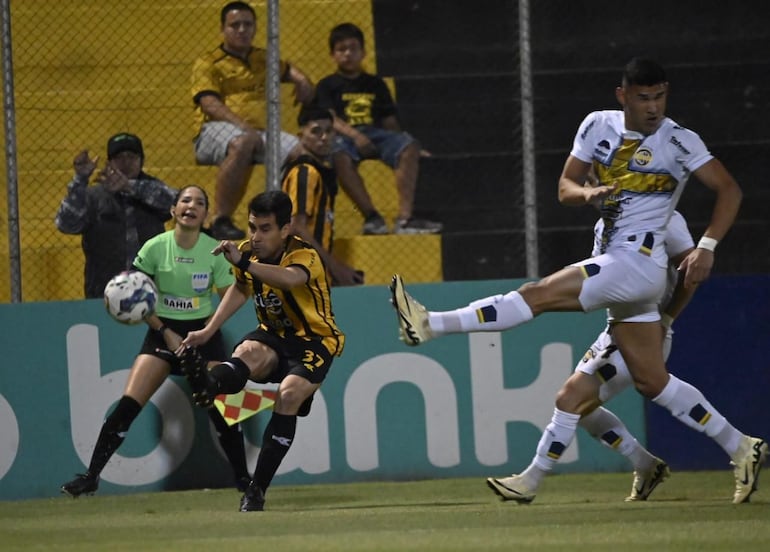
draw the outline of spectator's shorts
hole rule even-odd
[[[202,124],[200,133],[194,140],[194,150],[197,163],[201,165],[220,165],[227,155],[228,146],[232,140],[246,133],[243,129],[231,123],[222,121],[213,121]],[[280,162],[282,165],[290,151],[298,144],[298,138],[294,135],[281,131],[280,144]],[[256,164],[264,164],[264,147],[256,153],[251,161]],[[259,130],[258,132],[264,141],[266,132]]]
[[[377,159],[379,159],[392,168],[397,166],[400,155],[405,148],[411,144],[416,142],[416,139],[407,132],[395,132],[371,126],[356,126],[356,130],[367,136],[372,142],[377,150]],[[362,159],[361,155],[358,151],[353,140],[343,135],[338,135],[335,141],[333,153],[342,152],[348,155],[355,163],[359,163]]]

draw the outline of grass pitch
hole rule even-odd
[[[238,513],[239,494],[231,489],[69,498],[0,502],[0,549],[5,552],[13,550],[124,550],[133,552],[148,550],[201,550],[226,552],[263,550],[315,552],[332,551],[606,550],[708,550],[766,550],[770,545],[770,492],[757,491],[750,504],[731,504],[732,473],[726,472],[677,472],[644,503],[623,503],[632,483],[630,474],[586,474],[553,476],[545,480],[534,503],[525,505],[499,501],[480,478],[301,486],[279,486],[269,489],[265,513]]]

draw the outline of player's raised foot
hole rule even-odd
[[[433,337],[428,320],[428,312],[426,308],[410,296],[404,288],[403,279],[397,274],[393,276],[390,290],[392,295],[391,302],[397,313],[400,337],[408,346],[415,346],[425,342]]]
[[[241,497],[239,512],[261,511],[264,510],[265,497],[262,489],[252,482],[252,484],[248,486],[242,498]]]
[[[507,501],[512,500],[522,504],[529,504],[535,499],[536,493],[527,486],[520,475],[515,474],[509,477],[497,479],[498,478],[487,478],[486,482],[489,488],[499,496],[502,500]]]
[[[198,405],[206,408],[211,407],[217,394],[216,387],[209,374],[206,361],[202,357],[195,347],[187,347],[179,357],[181,370],[190,384],[192,389],[193,400]]]
[[[659,484],[666,480],[671,474],[670,467],[662,460],[656,457],[655,464],[651,470],[647,471],[635,471],[634,476],[631,494],[625,498],[625,502],[641,501],[645,501]]]
[[[751,494],[758,489],[758,479],[760,470],[768,455],[768,444],[762,438],[748,437],[744,437],[743,441],[738,451],[737,456],[731,463],[734,467],[734,474],[736,485],[733,501],[736,504],[749,502]]]
[[[83,494],[89,495],[93,495],[98,488],[99,482],[99,477],[90,475],[88,472],[84,474],[77,474],[76,478],[64,484],[60,488],[61,492],[70,496],[76,498]]]

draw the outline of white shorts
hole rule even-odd
[[[611,320],[619,322],[654,322],[660,320],[658,306],[666,287],[666,268],[658,262],[659,251],[647,253],[648,249],[642,250],[636,242],[626,242],[628,244],[615,247],[610,252],[569,265],[581,269],[585,278],[579,296],[579,300],[583,310],[587,312],[602,308],[608,308]],[[656,250],[663,250],[663,243],[653,245]]]
[[[634,384],[624,359],[615,345],[611,334],[605,329],[587,351],[575,367],[575,371],[596,376],[601,382],[599,390],[599,399],[604,403]],[[671,350],[673,330],[669,329],[666,334],[663,345],[664,360],[667,360]]]
[[[233,139],[247,132],[232,123],[221,121],[211,121],[203,124],[200,133],[194,141],[194,150],[197,163],[204,165],[220,165],[227,155],[228,146]],[[290,151],[299,143],[297,136],[281,131],[279,160],[282,165]],[[256,164],[264,164],[264,148],[253,156],[252,162]],[[264,141],[267,132],[258,131]]]

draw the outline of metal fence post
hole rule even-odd
[[[2,45],[3,99],[5,144],[6,162],[8,223],[9,254],[10,292],[11,301],[15,303],[21,302],[21,275],[19,221],[18,182],[16,139],[15,107],[10,12],[10,0],[0,0],[0,4],[2,12]]]

